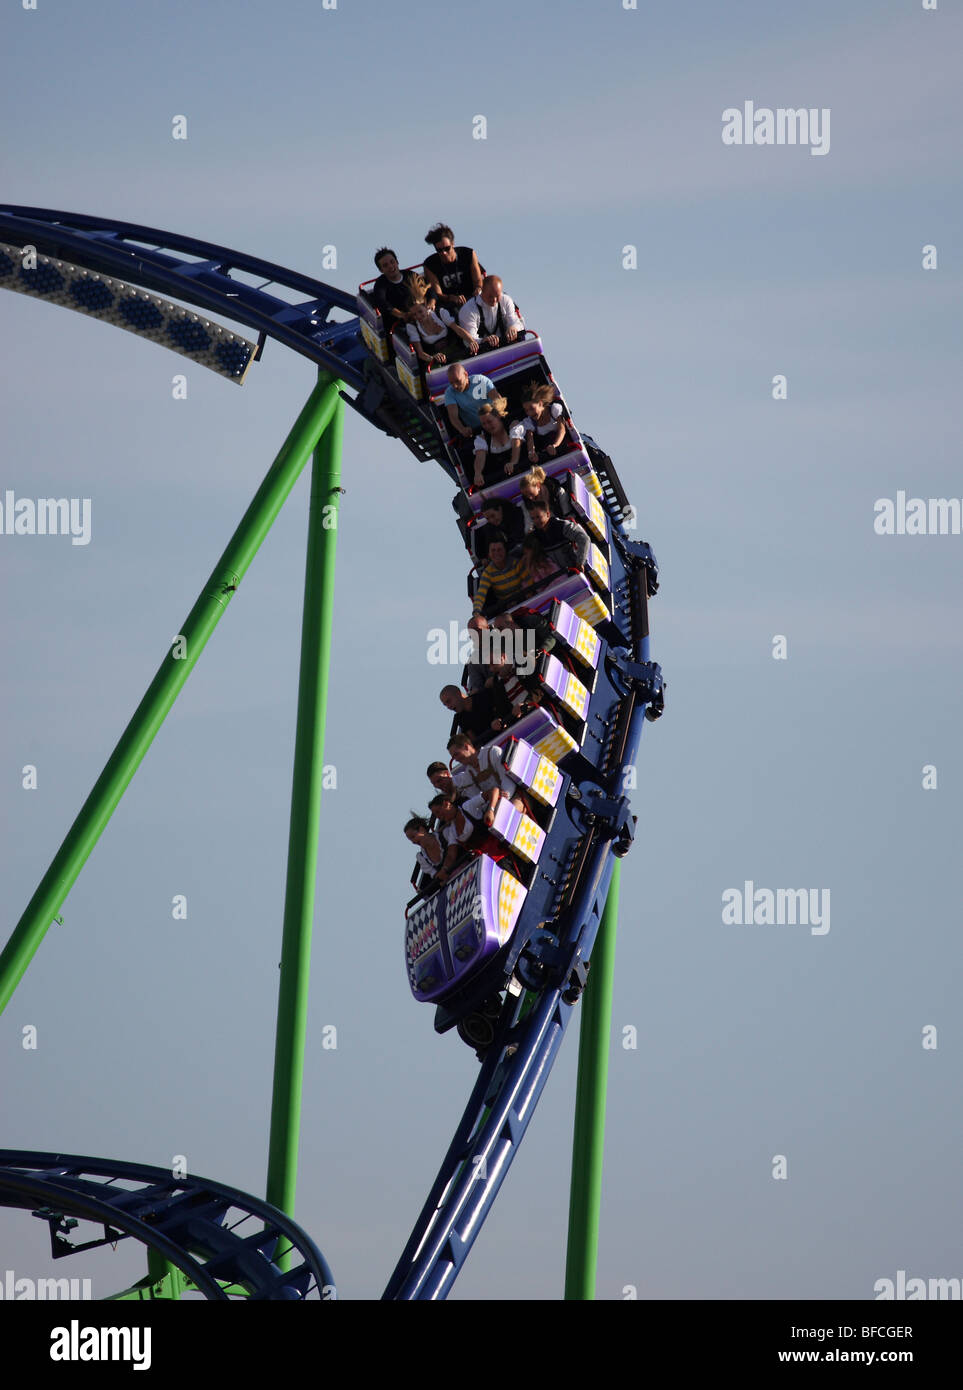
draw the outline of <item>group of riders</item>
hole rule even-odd
[[[568,422],[551,383],[533,381],[522,391],[522,416],[511,421],[508,402],[489,378],[466,370],[464,360],[516,341],[526,328],[520,312],[497,275],[487,275],[472,247],[457,246],[450,226],[437,223],[424,238],[435,250],[424,261],[422,272],[401,270],[395,251],[383,246],[374,255],[379,274],[369,294],[389,333],[406,338],[424,369],[448,365],[444,407],[474,489],[485,488],[518,474],[518,501],[490,496],[483,501],[484,525],[471,528],[476,568],[479,572],[469,627],[475,651],[463,674],[463,686],[445,685],[440,700],[456,717],[447,747],[449,762],[431,762],[426,773],[436,793],[428,805],[429,816],[412,814],[403,830],[417,850],[417,889],[425,897],[447,882],[472,855],[488,854],[513,866],[511,854],[491,830],[501,800],[531,814],[529,799],[506,769],[502,749],[490,740],[538,705],[552,700],[534,673],[534,656],[553,649],[552,625],[526,603],[554,576],[585,564],[590,537],[563,505],[564,491],[541,466],[568,448]],[[488,640],[497,632],[509,640],[499,645]]]

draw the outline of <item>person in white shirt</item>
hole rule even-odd
[[[440,825],[440,841],[445,854],[436,878],[440,885],[446,884],[456,870],[461,868],[465,856],[472,851],[480,851],[482,847],[488,844],[489,838],[483,819],[479,817],[474,817],[465,809],[466,803],[458,807],[442,793],[429,802],[429,808]]]
[[[446,308],[437,306],[433,290],[429,290],[423,278],[418,276],[413,283],[413,303],[407,314],[406,335],[420,361],[428,368],[454,360],[471,350],[471,340],[467,332],[456,323],[454,317]]]
[[[499,801],[503,798],[511,800],[518,810],[526,810],[525,801],[520,797],[518,785],[505,769],[502,751],[496,744],[479,749],[469,736],[457,733],[448,742],[448,751],[457,762],[451,771],[457,791],[473,793],[465,804],[467,814],[483,820],[485,825],[491,826]]]
[[[417,865],[425,877],[421,883],[422,890],[432,887],[444,859],[446,847],[438,835],[432,834],[429,820],[413,814],[404,827],[404,833],[412,844],[418,846]]]
[[[524,323],[511,297],[504,293],[501,279],[496,276],[486,276],[480,294],[468,300],[459,311],[459,323],[476,345],[475,352],[481,348],[491,349],[514,342],[524,328]]]
[[[480,431],[473,440],[474,456],[474,472],[473,485],[477,488],[494,485],[512,474],[518,462],[524,436],[524,428],[522,422],[507,422],[508,401],[502,395],[495,395],[478,408]]]
[[[530,385],[523,398],[523,407],[526,417],[523,423],[526,433],[525,439],[529,461],[535,463],[542,457],[553,458],[565,439],[565,427],[562,404],[555,399],[555,388],[549,383]]]

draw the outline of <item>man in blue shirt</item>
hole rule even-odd
[[[444,402],[452,428],[460,435],[467,438],[481,429],[478,407],[497,393],[494,383],[482,374],[469,375],[462,364],[453,364],[447,371],[449,384],[444,396]]]

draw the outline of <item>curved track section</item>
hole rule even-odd
[[[244,253],[193,238],[141,225],[57,210],[0,204],[0,241],[22,250],[31,246],[44,256],[181,301],[246,326],[258,334],[257,360],[270,339],[325,368],[357,393],[353,397],[342,391],[344,400],[384,433],[400,438],[421,461],[432,457],[448,466],[429,411],[409,396],[392,375],[370,357],[360,335],[355,296],[317,280]],[[6,275],[0,272],[0,287],[12,288],[15,278],[38,297],[53,298],[37,288],[36,271],[15,263]],[[349,318],[337,322],[329,316],[335,311],[348,312]],[[287,293],[288,299],[269,292],[272,285]]]
[[[198,1176],[173,1177],[169,1171],[149,1166],[79,1156],[0,1149],[0,1205],[28,1210],[48,1223],[54,1259],[133,1237],[178,1268],[189,1283],[208,1299],[300,1300],[336,1297],[330,1267],[312,1240],[287,1216],[263,1200]],[[103,1226],[104,1236],[75,1244],[68,1238],[81,1219]]]
[[[463,1264],[517,1152],[550,1071],[586,979],[614,867],[614,854],[624,854],[635,832],[627,798],[620,794],[623,770],[634,764],[645,719],[659,717],[664,699],[660,667],[649,661],[647,599],[654,583],[654,560],[649,549],[618,534],[614,513],[621,515],[625,497],[613,465],[596,462],[606,507],[613,515],[613,534],[626,564],[632,641],[624,651],[610,653],[610,671],[622,697],[612,721],[613,747],[607,774],[597,779],[583,777],[569,815],[583,832],[573,896],[543,944],[535,932],[515,960],[515,986],[509,990],[492,1045],[483,1056],[481,1072],[453,1140],[407,1244],[382,1296],[388,1300],[435,1300],[445,1298]],[[519,977],[528,988],[518,989]]]
[[[539,869],[526,929],[516,933],[496,965],[503,972],[493,991],[502,1000],[479,1077],[452,1143],[383,1297],[400,1300],[444,1298],[455,1280],[521,1142],[584,984],[614,865],[633,839],[635,821],[623,790],[623,771],[634,764],[644,720],[658,718],[663,706],[663,677],[648,653],[648,597],[658,590],[656,562],[647,544],[630,540],[625,524],[630,508],[613,463],[587,436],[576,436],[570,467],[584,478],[594,475],[612,541],[601,587],[610,606],[598,631],[605,654],[585,717],[585,733],[565,780],[565,806],[556,839],[568,848]],[[435,459],[460,491],[454,502],[463,528],[472,509],[463,473],[442,435],[428,399],[415,399],[391,370],[365,347],[355,296],[265,261],[219,246],[140,225],[51,210],[0,204],[0,243],[64,262],[68,268],[138,286],[243,324],[259,334],[255,362],[270,338],[336,375],[356,395],[340,394],[375,427],[401,440],[419,460]],[[55,1256],[130,1235],[157,1251],[207,1297],[303,1298],[333,1288],[330,1272],[316,1247],[287,1217],[257,1199],[203,1179],[173,1179],[165,1170],[62,1155],[0,1151],[0,1205],[44,1208]],[[435,1026],[443,1032],[493,993],[484,972],[466,991],[448,1000]],[[0,277],[0,284],[71,306],[69,296],[47,293],[16,255]],[[71,1215],[103,1223],[105,1238],[77,1247],[66,1241]],[[237,1227],[255,1216],[265,1229],[242,1238]],[[301,1256],[301,1263],[287,1273],[285,1242]],[[231,1226],[225,1220],[232,1207],[242,1214]],[[350,317],[335,322],[333,311],[349,311]]]

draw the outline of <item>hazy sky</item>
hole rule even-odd
[[[0,12],[3,199],[125,219],[215,241],[351,288],[374,273],[370,253],[385,241],[413,263],[428,225],[444,218],[522,304],[579,424],[612,454],[663,572],[651,613],[653,654],[668,679],[666,716],[641,741],[636,844],[623,866],[598,1285],[599,1298],[871,1298],[879,1278],[960,1276],[960,839],[961,535],[876,535],[877,499],[960,497],[960,17],[947,2],[931,13],[916,0],[665,5],[492,0],[479,11],[367,0],[213,3],[40,0]],[[0,1023],[3,1144],[166,1164],[184,1153],[193,1172],[264,1192],[308,497],[304,474]],[[0,293],[0,496],[91,498],[91,540],[2,535],[1,937],[15,924],[314,383],[310,363],[271,344],[241,389],[152,345],[51,305]],[[326,759],[339,784],[324,797],[297,1217],[325,1251],[344,1299],[379,1295],[428,1190],[478,1070],[473,1054],[409,996],[401,945],[412,854],[400,826],[427,802],[426,763],[443,755],[448,722],[436,694],[452,673],[427,664],[427,631],[469,614],[448,479],[348,413]],[[562,1294],[576,1047],[574,1026],[512,1170],[452,1297],[555,1299]],[[89,1276],[104,1295],[144,1273],[139,1247],[50,1264],[45,1226],[25,1213],[0,1213],[0,1274]],[[801,145],[724,145],[722,112],[746,103],[831,113],[826,155]],[[813,888],[830,902],[829,927],[724,924],[722,895],[751,879],[757,889]],[[337,247],[338,269],[321,271],[323,246]],[[189,398],[173,399],[172,376],[184,371]]]

